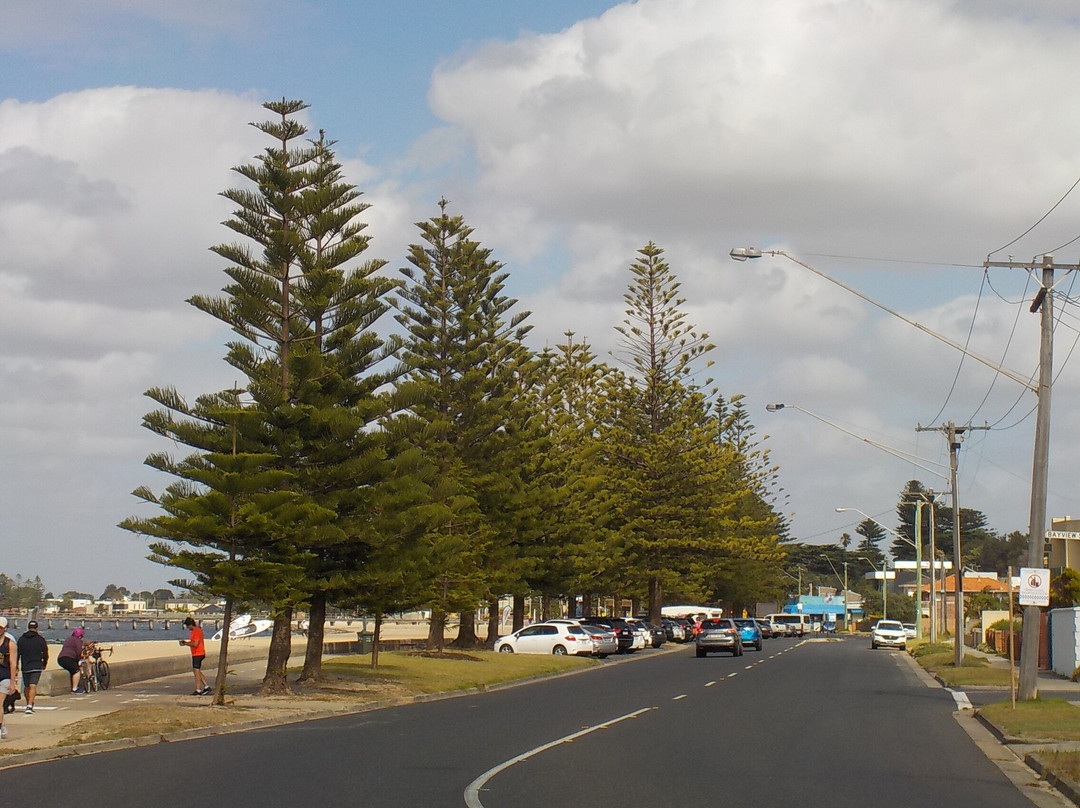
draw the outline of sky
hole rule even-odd
[[[1050,251],[1063,266],[1080,260],[1080,106],[1070,101],[1080,63],[1076,4],[1062,0],[589,0],[414,2],[329,1],[0,0],[0,573],[41,578],[47,590],[155,589],[175,575],[147,560],[144,540],[115,526],[127,516],[151,513],[130,491],[167,484],[142,462],[153,451],[181,452],[141,428],[149,388],[172,385],[190,399],[237,382],[223,358],[227,332],[184,300],[222,289],[224,263],[208,247],[234,240],[222,191],[244,183],[233,170],[268,145],[254,128],[268,99],[304,99],[310,132],[325,131],[365,202],[370,251],[396,270],[444,196],[509,272],[508,291],[530,315],[532,347],[555,345],[570,331],[611,362],[636,250],[655,241],[678,278],[688,318],[715,342],[709,374],[726,397],[740,396],[779,473],[781,507],[797,540],[831,544],[861,521],[857,508],[895,529],[898,496],[909,479],[946,492],[949,456],[941,425],[971,425],[959,453],[958,502],[982,511],[999,534],[1028,529],[1035,397],[1022,385],[904,321],[915,321],[1026,379],[1038,370],[1038,317],[1028,311],[1037,283],[1023,268],[983,268],[984,260],[1027,262]],[[1058,271],[1048,516],[1080,515],[1080,421],[1071,414],[1080,386],[1074,274]],[[747,245],[787,253],[737,264],[728,252]],[[884,311],[797,261],[879,303]]]

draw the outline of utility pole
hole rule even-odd
[[[1039,265],[1041,269],[1040,288],[1030,308],[1031,313],[1039,311],[1041,315],[1037,416],[1034,446],[1027,561],[1029,567],[1042,567],[1044,554],[1048,476],[1051,392],[1053,377],[1053,303],[1054,271],[1056,267],[1068,270],[1080,269],[1080,264],[1054,264],[1053,254],[1044,254]],[[1023,613],[1019,689],[1019,699],[1032,700],[1038,696],[1037,678],[1039,645],[1041,626],[1041,612],[1039,606],[1026,606]],[[984,267],[1024,268],[1031,273],[1035,273],[1036,263],[997,262],[985,261]]]
[[[963,577],[960,528],[960,511],[958,498],[957,475],[958,456],[964,434],[971,429],[989,429],[989,426],[977,427],[956,427],[953,421],[938,427],[924,427],[917,425],[916,432],[941,430],[946,436],[950,450],[950,472],[952,497],[955,591],[955,606],[954,665],[958,668],[962,665],[963,653]]]

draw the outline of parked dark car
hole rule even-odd
[[[693,620],[685,617],[679,617],[674,620],[683,626],[686,639],[685,642],[692,642],[695,634],[695,624]]]
[[[675,642],[685,642],[688,638],[685,627],[672,618],[662,618],[662,626],[668,641]]]
[[[620,618],[600,617],[590,617],[588,618],[579,618],[582,622],[607,628],[615,633],[618,643],[618,653],[629,653],[633,651],[634,637],[633,629],[627,621]]]
[[[743,652],[742,640],[739,628],[731,618],[710,618],[702,621],[701,626],[695,638],[696,657],[705,657],[709,652],[718,651],[727,651],[734,656],[741,656]]]
[[[755,618],[755,620],[761,633],[763,639],[769,639],[773,638],[773,634],[771,626],[768,621],[760,618]]]
[[[649,630],[653,648],[660,648],[668,639],[666,632],[662,627],[648,622],[642,622]]]

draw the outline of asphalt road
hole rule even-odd
[[[925,687],[896,652],[870,650],[865,640],[815,641],[774,640],[736,659],[723,654],[696,660],[691,646],[584,673],[488,693],[270,729],[56,761],[4,771],[0,793],[3,804],[24,806],[89,799],[104,805],[194,806],[220,803],[235,808],[279,806],[343,806],[516,808],[615,805],[622,807],[767,806],[771,808],[976,805],[982,808],[1020,808],[1031,805],[979,750],[952,717],[954,703],[946,690]]]

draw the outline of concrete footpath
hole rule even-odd
[[[172,640],[113,643],[113,652],[103,656],[110,666],[112,684],[108,690],[79,695],[70,693],[67,671],[53,669],[54,662],[50,660],[48,687],[39,689],[33,714],[25,713],[25,698],[18,700],[16,712],[7,715],[5,722],[9,737],[0,743],[0,766],[5,764],[6,752],[55,745],[67,727],[81,720],[117,711],[134,704],[170,703],[192,705],[208,705],[211,698],[190,696],[194,686],[189,650]],[[269,638],[253,638],[230,642],[229,685],[256,684],[264,677]],[[217,653],[210,652],[202,668],[213,686],[217,667]],[[293,661],[305,651],[303,638],[293,646]]]

